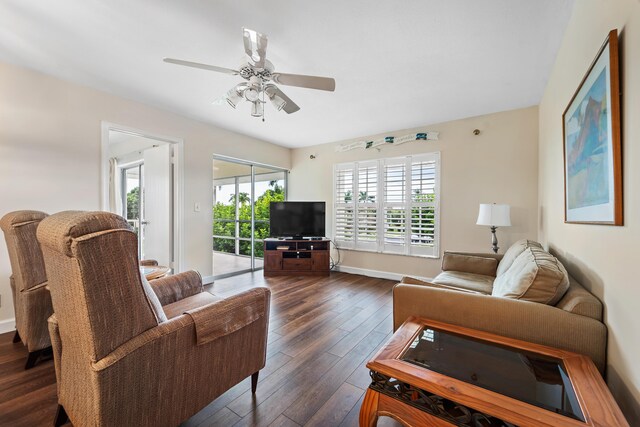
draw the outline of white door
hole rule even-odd
[[[142,252],[144,259],[153,259],[158,261],[159,265],[171,267],[172,258],[172,183],[171,144],[162,144],[162,145],[144,150],[143,209],[141,224],[143,229],[142,235]]]

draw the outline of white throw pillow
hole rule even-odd
[[[510,246],[499,263],[496,272],[496,277],[500,276],[509,269],[517,257],[526,249],[534,246],[542,249],[542,245],[539,243],[531,240],[523,239],[516,242]]]
[[[166,322],[168,319],[157,296],[144,274],[141,273],[141,279],[143,287],[147,300],[149,301],[157,319],[158,323]]]
[[[495,279],[492,294],[494,296],[518,299],[552,305],[556,304],[566,292],[569,286],[569,278],[564,266],[553,256],[539,247],[532,246],[525,249],[513,262],[507,271]]]

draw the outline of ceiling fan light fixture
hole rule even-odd
[[[264,114],[264,105],[261,101],[256,101],[252,103],[251,114],[254,117],[262,117]]]
[[[272,104],[277,111],[280,111],[286,106],[287,102],[279,96],[275,95],[269,98]]]
[[[252,87],[248,87],[250,88],[245,89],[243,93],[244,98],[248,101],[251,102],[256,102],[259,98],[259,91]]]
[[[237,106],[243,99],[242,95],[236,90],[238,89],[234,87],[226,93],[225,99],[230,106],[235,109]]]

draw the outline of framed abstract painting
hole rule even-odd
[[[565,208],[565,223],[623,225],[622,188],[622,157],[620,115],[620,95],[618,53],[618,31],[612,29],[563,114],[564,162]]]

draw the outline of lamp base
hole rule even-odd
[[[492,237],[492,248],[493,252],[497,254],[499,249],[498,244],[498,242],[496,234],[497,227],[495,226],[491,226],[490,229],[491,229]]]

